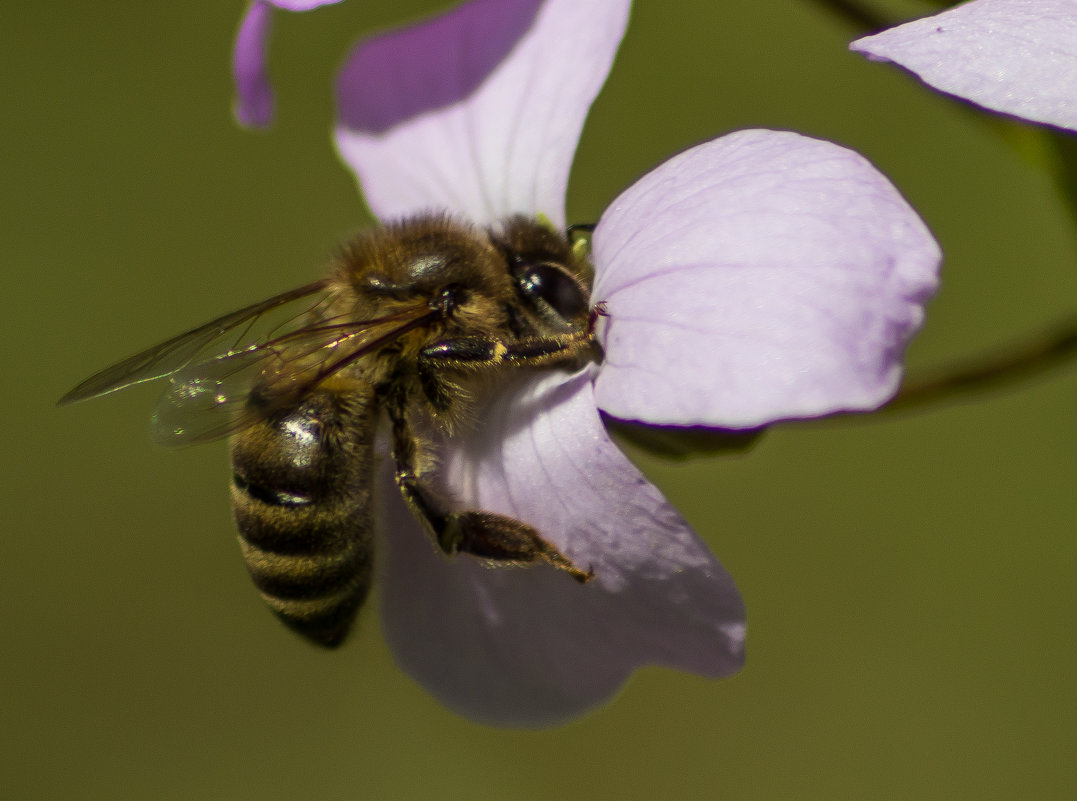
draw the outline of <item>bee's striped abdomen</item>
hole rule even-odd
[[[369,393],[360,392],[353,382],[331,381],[307,395],[295,409],[282,411],[234,436],[232,444],[233,482],[232,490],[233,510],[247,568],[266,602],[285,623],[317,644],[333,647],[342,643],[368,591],[372,569],[373,539],[370,472],[373,454],[373,411]]]

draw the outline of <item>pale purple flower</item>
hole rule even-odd
[[[874,60],[894,62],[914,73],[930,86],[991,110],[1077,131],[1077,0],[976,0],[935,15],[922,18],[853,42],[850,48]]]
[[[274,8],[295,11],[306,11],[325,5],[337,3],[342,0],[251,0],[240,22],[233,53],[233,72],[236,90],[235,113],[240,124],[249,127],[265,127],[273,121],[275,103],[273,90],[268,76],[267,61],[267,51]]]
[[[482,414],[482,425],[453,439],[442,461],[446,482],[462,505],[508,514],[534,526],[577,564],[594,569],[594,579],[581,586],[553,568],[493,569],[470,557],[444,558],[390,492],[379,579],[384,632],[401,666],[453,710],[497,725],[540,726],[561,723],[609,699],[637,666],[662,665],[717,678],[738,671],[744,657],[745,611],[732,579],[684,520],[611,442],[598,413],[663,425],[750,429],[780,420],[875,408],[896,391],[905,343],[921,324],[924,303],[935,287],[940,253],[928,230],[889,182],[859,155],[835,145],[786,132],[755,130],[728,135],[683,152],[642,178],[608,206],[593,234],[594,302],[604,302],[609,316],[598,324],[605,360],[579,372],[539,371],[506,386]],[[630,0],[476,0],[426,23],[368,40],[353,51],[337,83],[340,117],[335,134],[341,156],[357,174],[370,207],[384,221],[441,209],[482,226],[514,213],[541,214],[563,227],[565,194],[571,161],[586,114],[607,75],[627,22]]]

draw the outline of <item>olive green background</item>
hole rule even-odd
[[[632,453],[733,572],[749,605],[749,659],[741,675],[718,683],[661,669],[643,669],[609,706],[569,726],[542,732],[507,732],[476,725],[445,710],[395,668],[369,607],[353,642],[337,653],[320,653],[280,628],[249,584],[231,531],[224,444],[164,453],[148,444],[145,425],[157,391],[147,387],[57,411],[54,400],[91,371],[214,316],[313,279],[334,243],[368,221],[352,181],[329,147],[330,76],[357,35],[440,6],[428,0],[362,0],[278,20],[273,54],[280,118],[269,133],[241,132],[230,117],[229,51],[242,2],[61,2],[6,4],[0,14],[3,321],[3,533],[0,561],[0,797],[7,799],[838,799],[1071,798],[1077,783],[1077,435],[1077,379],[1072,368],[915,413],[782,426],[746,455],[672,463]],[[870,157],[920,210],[947,252],[943,287],[909,356],[915,370],[1032,333],[1077,304],[1074,221],[1048,176],[972,113],[896,70],[847,53],[854,31],[807,0],[639,0],[612,75],[589,120],[572,178],[569,219],[591,221],[621,188],[680,148],[744,126],[787,128],[845,143]]]

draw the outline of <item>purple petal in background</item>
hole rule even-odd
[[[858,154],[833,144],[785,132],[750,130],[715,139],[672,158],[629,188],[605,211],[592,238],[597,275],[593,300],[606,302],[609,315],[599,332],[606,355],[595,386],[598,407],[616,417],[658,424],[751,428],[779,420],[876,407],[889,398],[899,384],[904,346],[921,324],[924,304],[935,288],[940,252],[929,231],[888,180]]]
[[[233,58],[233,71],[236,90],[235,113],[240,124],[247,127],[265,127],[273,121],[275,102],[265,63],[266,47],[271,28],[273,10],[270,4],[256,0],[251,3],[241,21],[235,44]]]
[[[469,556],[442,557],[392,498],[391,524],[381,562],[382,614],[386,636],[401,666],[449,707],[473,719],[497,725],[537,727],[562,723],[608,700],[637,666],[663,665],[718,678],[739,670],[743,660],[744,608],[731,578],[680,516],[609,441],[594,406],[589,376],[552,372],[509,387],[483,418],[482,430],[455,440],[443,467],[458,496],[472,506],[511,515],[532,524],[580,566],[593,568],[596,577],[581,586],[565,573],[546,566],[490,567]]]
[[[1072,0],[977,0],[936,15],[920,19],[854,42],[850,48],[873,59],[891,61],[915,73],[929,85],[992,110],[1077,131],[1077,3]]]
[[[273,8],[294,11],[306,11],[324,5],[337,3],[342,0],[253,0],[241,20],[235,43],[233,55],[233,72],[236,90],[235,113],[240,125],[255,128],[266,127],[273,121],[275,102],[266,64],[268,43],[272,25]]]
[[[627,23],[630,0],[583,2],[568,0],[475,0],[425,23],[376,37],[357,46],[337,80],[338,122],[334,137],[343,160],[355,171],[372,211],[384,221],[431,209],[447,209],[479,223],[488,223],[513,213],[544,214],[560,227],[564,222],[564,199],[571,162],[588,109],[604,82]]]
[[[265,0],[279,9],[293,11],[307,11],[321,6],[339,3],[342,0]]]

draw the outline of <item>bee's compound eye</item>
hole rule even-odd
[[[549,263],[522,263],[515,268],[514,273],[523,294],[534,302],[541,312],[551,311],[568,323],[587,315],[587,299],[577,280],[567,271],[558,265]]]

